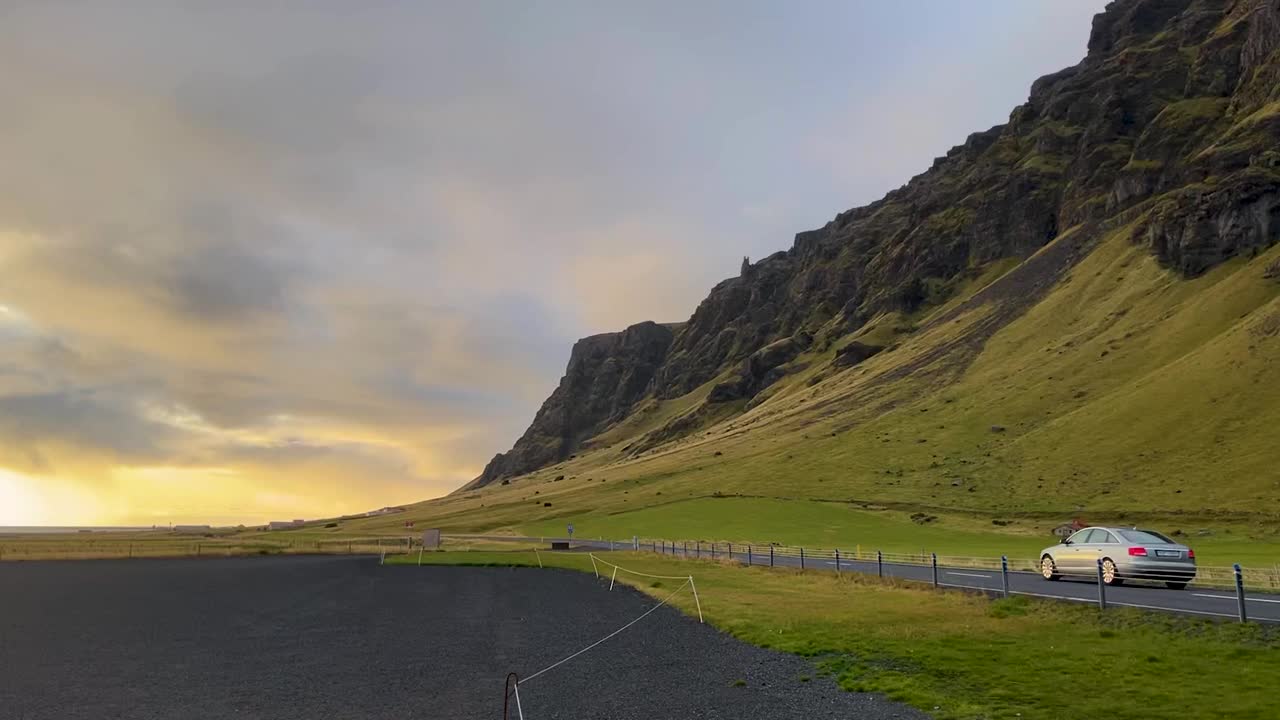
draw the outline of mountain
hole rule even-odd
[[[634,507],[639,500],[583,484],[601,475],[692,490],[838,499],[858,498],[953,507],[1115,507],[1274,512],[1280,504],[1280,477],[1268,457],[1280,409],[1280,138],[1280,0],[1116,0],[1094,19],[1087,55],[1078,65],[1039,79],[1005,124],[971,135],[924,172],[872,204],[842,212],[824,226],[797,234],[791,248],[750,264],[716,286],[681,326],[643,324],[576,343],[564,378],[511,451],[498,455],[465,490],[472,491],[546,470],[569,479],[560,492],[590,492],[574,502],[584,507]]]

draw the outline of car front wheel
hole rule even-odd
[[[1050,555],[1043,556],[1040,564],[1042,577],[1046,580],[1053,581],[1060,579],[1061,575],[1057,572],[1055,562]]]

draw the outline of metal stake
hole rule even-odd
[[[1103,563],[1102,559],[1098,557],[1096,569],[1098,592],[1098,602],[1100,610],[1105,610],[1107,606],[1106,595],[1106,586],[1104,582]]]
[[[1240,623],[1244,623],[1248,621],[1247,615],[1245,591],[1244,586],[1242,568],[1238,563],[1233,565],[1238,605],[1238,615]]]
[[[1003,596],[1007,598],[1010,594],[1009,585],[1008,558],[1002,555],[1001,559],[1002,565],[1002,588]]]
[[[937,555],[936,553],[932,553],[932,558],[931,562],[932,568],[932,584],[936,589],[939,585]]]

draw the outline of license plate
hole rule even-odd
[[[1155,554],[1159,557],[1169,557],[1174,558],[1181,557],[1182,553],[1179,551],[1157,550]]]

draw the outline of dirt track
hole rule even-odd
[[[651,607],[655,601],[627,588],[608,592],[587,574],[537,569],[380,567],[374,559],[346,557],[267,558],[0,563],[0,719],[15,720],[138,718],[411,719],[495,719],[501,717],[503,678],[511,670],[527,675],[599,639]],[[723,718],[727,720],[921,717],[908,709],[878,698],[841,692],[827,680],[799,681],[816,673],[806,660],[750,647],[665,607],[616,638],[521,688],[526,720]]]

